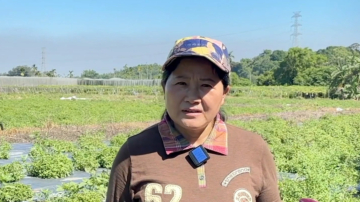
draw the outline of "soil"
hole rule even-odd
[[[30,128],[12,129],[0,131],[0,138],[3,137],[11,143],[25,143],[34,142],[30,135],[36,132],[47,136],[51,138],[64,140],[75,141],[83,134],[86,132],[94,132],[101,131],[106,134],[106,139],[108,140],[115,135],[121,133],[125,133],[132,130],[137,129],[144,129],[156,123],[155,121],[153,122],[138,122],[116,123],[94,125],[76,126],[60,126],[50,123],[44,128]],[[354,109],[344,109],[341,111],[339,111],[335,108],[322,108],[318,110],[311,110],[287,112],[273,113],[269,115],[267,114],[249,114],[233,116],[229,116],[229,120],[240,120],[244,121],[259,120],[264,120],[270,117],[276,116],[282,118],[286,120],[294,120],[298,122],[302,122],[309,119],[317,119],[321,117],[326,115],[330,115],[351,114],[360,113],[360,108]]]
[[[297,111],[287,112],[273,113],[269,115],[267,114],[257,114],[243,115],[231,116],[230,115],[229,120],[240,120],[244,121],[259,120],[264,120],[269,118],[270,116],[274,117],[279,117],[286,120],[293,120],[298,122],[302,122],[311,119],[318,119],[326,115],[334,115],[349,114],[353,114],[360,113],[360,108],[346,109],[341,110],[343,111],[339,111],[335,108],[322,108],[318,110],[311,110]]]
[[[38,133],[50,138],[64,140],[72,141],[76,141],[81,135],[87,132],[104,132],[108,141],[111,137],[120,133],[124,133],[138,128],[143,129],[155,124],[155,122],[128,122],[126,123],[115,123],[94,125],[74,126],[59,126],[50,124],[45,128],[30,128],[12,129],[8,130],[0,131],[0,138],[3,137],[11,143],[26,143],[33,142],[33,137],[32,139],[31,134]]]

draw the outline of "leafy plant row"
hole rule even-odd
[[[0,201],[3,202],[98,202],[105,201],[106,193],[110,174],[109,171],[104,171],[100,173],[92,174],[89,179],[85,179],[80,183],[71,182],[65,183],[58,187],[55,193],[49,189],[41,190],[41,192],[34,192],[30,185],[23,184],[18,182],[12,183],[4,183],[0,188]]]
[[[0,159],[8,159],[9,157],[9,153],[12,148],[11,144],[5,141],[4,138],[1,138],[0,141]]]
[[[269,144],[274,154],[279,173],[290,175],[294,177],[283,177],[283,180],[279,182],[282,196],[284,201],[297,201],[301,198],[305,197],[314,198],[320,201],[360,201],[359,198],[354,197],[357,193],[357,187],[360,180],[359,176],[360,156],[360,114],[351,115],[325,116],[317,120],[311,120],[301,123],[292,121],[288,121],[278,118],[270,118],[264,121],[259,120],[250,122],[232,121],[232,123],[258,133],[262,135]]]
[[[106,192],[109,175],[109,170],[116,155],[121,145],[125,142],[129,135],[134,133],[134,131],[128,134],[120,134],[112,138],[108,144],[104,142],[104,134],[100,133],[83,134],[76,143],[67,141],[50,139],[35,133],[35,143],[28,155],[23,157],[22,161],[17,161],[0,167],[0,201],[23,201],[32,199],[38,201],[48,201],[51,197],[51,201],[100,201],[104,200]],[[41,178],[64,178],[70,176],[74,170],[84,171],[91,174],[90,178],[79,184],[72,182],[63,185],[59,190],[61,194],[53,195],[47,190],[39,194],[34,198],[35,194],[32,190],[30,186],[19,183],[26,175]],[[9,149],[6,149],[4,158],[9,158]],[[97,172],[99,167],[106,169],[99,175]],[[9,145],[4,141],[1,145]]]

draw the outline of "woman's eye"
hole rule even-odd
[[[202,84],[203,87],[208,87],[212,88],[212,86],[208,84]]]
[[[179,85],[186,85],[186,83],[184,82],[179,82],[175,84]]]

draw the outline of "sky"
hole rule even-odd
[[[41,71],[43,67],[47,70],[56,69],[60,75],[65,76],[71,71],[76,75],[80,75],[84,70],[93,69],[100,73],[111,73],[114,68],[118,70],[122,69],[124,65],[131,66],[154,63],[163,64],[175,40],[186,36],[199,35],[211,37],[222,41],[235,56],[235,62],[243,58],[251,58],[256,56],[267,49],[274,50],[287,50],[292,47],[293,19],[294,12],[301,12],[298,42],[299,47],[307,47],[316,50],[325,48],[329,46],[348,46],[354,43],[360,43],[360,0],[293,0],[289,1],[281,0],[254,0],[250,1],[238,0],[219,1],[203,0],[192,1],[188,0],[140,0],[136,1],[108,0],[0,0],[0,73],[5,73],[16,66],[23,65],[31,66],[35,64]],[[45,66],[42,59],[45,55]]]

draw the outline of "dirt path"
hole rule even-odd
[[[4,137],[8,141],[12,143],[24,143],[32,141],[31,134],[38,133],[43,134],[51,138],[59,139],[64,140],[74,141],[78,139],[78,137],[87,132],[96,132],[100,131],[106,133],[106,139],[110,139],[111,137],[120,133],[125,133],[135,129],[143,129],[156,123],[154,122],[128,122],[126,123],[115,123],[94,125],[76,126],[63,126],[49,125],[45,128],[30,128],[12,129],[8,130],[0,131],[0,137]]]
[[[298,111],[288,112],[272,113],[271,115],[263,114],[242,115],[232,116],[229,117],[229,120],[240,120],[244,121],[259,120],[264,120],[268,118],[270,117],[268,116],[274,116],[282,118],[286,120],[294,120],[302,122],[311,119],[317,119],[323,116],[328,115],[354,114],[359,113],[360,113],[360,108],[347,109],[343,109],[340,111],[336,109],[338,108],[322,108],[318,110],[312,110]]]

